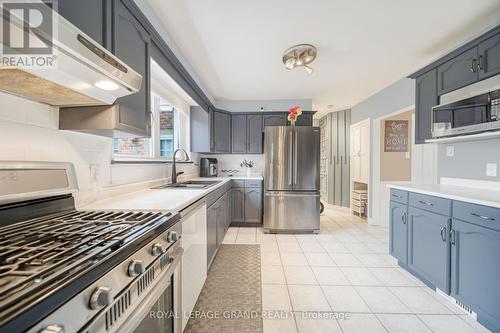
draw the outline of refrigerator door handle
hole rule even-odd
[[[293,158],[292,154],[293,146],[292,136],[293,134],[291,130],[289,133],[290,138],[289,147],[289,156],[288,175],[288,181],[289,185],[292,185],[292,168]]]
[[[320,197],[320,194],[315,192],[284,192],[272,193],[266,192],[265,195],[267,197],[276,197],[280,198],[285,197]]]
[[[295,135],[294,150],[294,185],[298,184],[297,183],[297,172],[298,164],[297,166],[298,154],[298,135],[297,131],[295,131]]]

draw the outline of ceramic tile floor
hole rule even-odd
[[[321,217],[321,232],[317,235],[276,235],[264,234],[261,228],[229,228],[223,243],[235,244],[261,244],[261,258],[263,311],[273,318],[264,319],[264,332],[274,333],[339,332],[348,333],[405,332],[426,333],[489,332],[453,304],[444,299],[404,270],[398,267],[396,262],[388,253],[388,228],[381,226],[369,226],[365,221],[350,215],[348,210],[329,206]]]

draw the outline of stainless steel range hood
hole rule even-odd
[[[117,98],[135,93],[141,88],[142,76],[73,25],[49,7],[42,10],[52,14],[53,24],[53,33],[43,29],[35,34],[30,30],[30,38],[35,38],[39,40],[51,40],[53,45],[53,52],[56,57],[55,66],[30,66],[8,63],[3,58],[0,67],[0,90],[23,97],[54,106],[112,105]],[[3,46],[15,43],[23,45],[23,33],[24,15],[16,16],[16,11],[10,11],[10,38],[4,39],[4,34],[0,34],[0,41]],[[6,12],[4,9],[3,13],[5,21]]]

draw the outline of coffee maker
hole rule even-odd
[[[216,158],[201,158],[200,161],[200,177],[217,177],[218,174],[217,165],[218,162]]]

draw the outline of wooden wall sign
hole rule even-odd
[[[408,135],[409,137],[408,124],[409,124],[408,120],[386,120],[385,123],[384,146],[384,152],[408,152]]]

